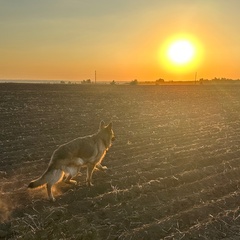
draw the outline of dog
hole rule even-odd
[[[47,189],[48,196],[51,201],[55,201],[56,200],[53,195],[52,190],[53,185],[60,181],[65,176],[64,182],[68,183],[76,184],[77,182],[71,179],[77,175],[81,167],[86,166],[87,168],[87,175],[86,182],[88,186],[92,186],[92,176],[94,169],[104,170],[108,167],[100,165],[108,149],[111,147],[112,143],[115,139],[114,133],[112,127],[112,121],[107,125],[101,120],[98,131],[94,134],[87,136],[77,138],[69,142],[59,146],[52,154],[50,162],[47,169],[42,176],[37,179],[32,181],[28,186],[28,188],[34,188],[46,185]]]

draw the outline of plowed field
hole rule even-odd
[[[163,239],[240,239],[240,86],[207,86],[203,85],[181,86],[69,85],[17,84],[0,84],[0,238],[7,239],[72,239],[97,240],[117,239],[122,240]],[[28,191],[27,186],[30,181],[40,176],[45,170],[52,154],[56,147],[79,136],[89,135],[97,131],[101,119],[107,123],[112,121],[116,137],[116,141],[108,152],[103,162],[108,168],[107,172],[95,171],[93,177],[94,187],[88,188],[85,182],[86,174],[84,170],[81,175],[76,177],[78,184],[73,186],[58,182],[55,190],[56,202],[49,202],[45,188]]]

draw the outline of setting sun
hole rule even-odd
[[[194,56],[195,52],[195,50],[193,46],[189,41],[185,40],[177,40],[177,41],[172,43],[169,48],[167,53],[170,60],[176,64],[181,64],[179,65],[186,64],[192,60]]]
[[[179,76],[183,74],[192,74],[196,72],[199,68],[201,64],[203,55],[203,51],[200,43],[198,39],[192,35],[188,34],[175,34],[164,41],[161,46],[159,53],[159,58],[160,66],[163,70],[168,72],[170,74],[174,75],[174,77]]]

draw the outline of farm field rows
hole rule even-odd
[[[201,85],[165,86],[87,85],[7,84],[0,84],[0,180],[0,238],[7,239],[105,239],[133,240],[149,239],[240,239],[240,86],[222,85],[209,86]],[[61,182],[57,184],[55,191],[57,201],[53,203],[49,202],[45,188],[28,191],[27,186],[31,180],[38,177],[45,171],[53,151],[60,145],[77,137],[91,134],[97,131],[101,119],[107,123],[112,121],[116,139],[103,161],[108,168],[107,172],[95,171],[93,177],[94,187],[88,188],[85,182],[86,174],[83,169],[81,176],[75,177],[79,184],[71,186]]]

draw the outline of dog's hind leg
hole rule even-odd
[[[53,185],[59,181],[62,177],[63,176],[63,172],[62,171],[58,169],[57,171],[56,169],[52,171],[51,174],[48,179],[47,186],[47,191],[49,199],[54,202],[56,200],[53,195],[52,190]]]
[[[49,183],[47,185],[47,190],[49,199],[54,202],[55,200],[56,202],[56,200],[53,195],[52,191],[52,187],[53,185]]]

